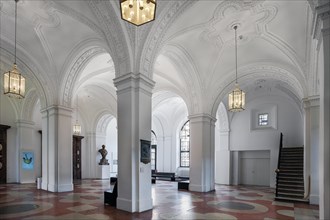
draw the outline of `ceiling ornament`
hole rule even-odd
[[[264,26],[272,20],[276,16],[277,12],[276,8],[272,6],[263,6],[263,1],[223,1],[215,10],[212,19],[205,25],[205,29],[200,36],[201,40],[214,45],[221,49],[225,44],[232,44],[232,37],[231,32],[234,25],[238,25],[241,34],[244,35],[244,38],[240,39],[240,44],[245,44],[258,37],[262,34],[265,29],[259,27]]]
[[[156,4],[156,0],[120,0],[120,4],[121,14],[122,19],[134,25],[139,26],[145,24],[154,20],[155,18]]]
[[[3,81],[4,89],[4,94],[10,97],[12,97],[20,99],[24,98],[25,92],[25,77],[21,75],[18,69],[17,70],[16,57],[16,46],[17,42],[16,38],[17,28],[17,4],[19,0],[15,0],[15,61],[13,65],[13,69],[10,71],[4,73],[4,83]]]
[[[232,112],[239,112],[244,110],[245,108],[245,92],[240,89],[238,84],[237,77],[237,28],[236,24],[233,28],[235,31],[235,54],[236,74],[235,87],[233,91],[228,95],[228,110]]]

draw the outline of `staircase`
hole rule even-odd
[[[276,192],[275,200],[285,200],[292,201],[309,202],[304,197],[304,182],[303,163],[303,159],[304,151],[303,147],[287,148],[280,147],[279,159],[278,164],[278,168],[276,171],[277,175]],[[282,139],[282,133],[281,135],[281,141]]]

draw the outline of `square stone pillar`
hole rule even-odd
[[[42,189],[53,192],[60,192],[73,191],[72,144],[72,111],[71,109],[59,106],[52,106],[42,111],[42,149]]]
[[[140,161],[140,154],[141,140],[151,141],[151,108],[152,90],[154,85],[153,81],[141,74],[128,73],[119,77],[114,80],[115,86],[117,87],[118,119],[117,123],[118,131],[118,189],[117,208],[123,210],[130,212],[141,212],[152,209],[151,184],[151,164],[150,162],[146,164]]]
[[[209,115],[205,114],[200,114],[196,115],[189,115],[190,125],[190,177],[189,190],[199,192],[206,192],[211,191],[215,189],[214,165],[215,155],[215,123],[216,119]]]
[[[330,168],[330,121],[330,50],[330,1],[318,1],[318,5],[316,8],[316,17],[314,27],[314,35],[318,39],[321,46],[319,51],[320,55],[321,63],[323,60],[323,65],[319,67],[320,85],[320,149],[319,156],[320,154],[319,167],[319,180],[320,192],[319,215],[320,219],[330,219]]]

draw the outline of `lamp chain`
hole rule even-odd
[[[17,4],[18,0],[15,0],[15,65],[16,63],[16,40],[17,26]]]
[[[235,81],[237,85],[237,67],[238,69],[237,64],[237,26],[234,26],[235,34],[235,59],[236,73],[236,81]]]

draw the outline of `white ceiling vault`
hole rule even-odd
[[[225,102],[227,93],[233,88],[235,79],[235,58],[233,25],[238,25],[238,82],[247,93],[247,101],[261,89],[268,91],[276,91],[291,98],[299,105],[301,99],[316,91],[317,79],[311,71],[310,55],[312,14],[309,1],[305,0],[284,1],[280,0],[241,0],[237,1],[205,0],[198,1],[182,0],[175,1],[157,0],[156,20],[138,28],[120,19],[118,0],[67,0],[63,1],[39,0],[20,0],[18,4],[17,53],[19,67],[28,80],[28,90],[37,92],[42,107],[55,104],[73,107],[76,102],[75,96],[79,93],[79,99],[89,108],[97,106],[98,111],[93,113],[100,118],[103,112],[116,116],[115,89],[112,81],[115,77],[129,72],[142,73],[153,79],[156,83],[154,91],[156,97],[169,91],[174,106],[181,102],[179,96],[184,101],[189,114],[208,113],[215,116],[220,102]],[[14,43],[14,0],[0,0],[1,73],[10,69],[13,61]],[[88,117],[90,110],[85,109],[84,116]]]

